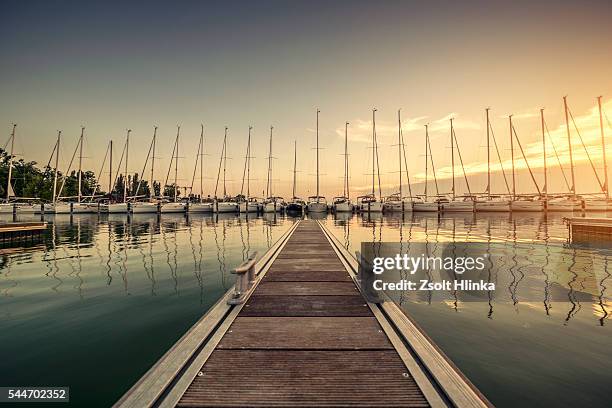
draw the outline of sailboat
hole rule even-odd
[[[516,212],[536,212],[544,210],[544,200],[542,200],[541,192],[530,167],[515,129],[513,125],[512,116],[514,115],[509,115],[509,124],[512,168],[512,192],[511,211]],[[515,170],[514,147],[514,143],[515,137],[532,180],[537,190],[537,195],[516,195],[516,177]]]
[[[607,165],[605,138],[605,133],[603,123],[603,117],[601,100],[603,96],[598,96],[597,99],[598,105],[602,151],[602,156],[604,176],[604,180],[602,184],[596,171],[595,173],[603,193],[603,197],[588,197],[583,200],[583,209],[588,212],[605,211],[609,210],[612,206],[609,195],[609,183]]]
[[[250,174],[251,144],[251,132],[253,128],[252,126],[249,126],[248,134],[247,149],[245,159],[245,164],[243,172],[243,177],[241,189],[241,193],[242,199],[239,203],[239,213],[255,213],[259,212],[260,204],[256,198],[250,196]],[[246,180],[246,195],[244,195],[244,186]]]
[[[214,212],[219,213],[230,213],[238,211],[238,204],[227,196],[226,183],[226,175],[227,153],[227,137],[228,127],[225,127],[223,144],[219,166],[218,174],[215,189]],[[217,193],[221,168],[223,164],[223,198],[220,202],[217,197]]]
[[[181,202],[177,201],[178,195],[178,169],[179,147],[180,126],[177,126],[177,132],[173,152],[173,156],[171,160],[170,165],[166,179],[165,185],[168,186],[168,178],[173,160],[174,162],[174,174],[173,197],[173,201],[167,202],[162,203],[160,209],[161,213],[182,213],[186,211],[186,203]]]
[[[284,208],[283,198],[274,196],[273,194],[272,163],[272,144],[273,126],[271,126],[270,129],[269,147],[268,166],[267,178],[266,195],[267,197],[264,202],[263,213],[272,213],[281,212]]]
[[[372,111],[372,187],[372,191],[369,195],[358,197],[358,200],[360,204],[360,208],[361,212],[374,213],[382,212],[383,208],[381,199],[380,175],[377,171],[379,166],[376,133],[375,114],[377,110],[375,107]],[[376,198],[375,191],[375,186],[376,174],[378,174],[378,183],[379,199]]]
[[[308,197],[308,207],[307,205],[308,212],[319,213],[324,213],[328,211],[327,204],[325,197],[320,195],[319,153],[319,115],[320,111],[318,108],[316,111],[316,195]]]
[[[353,212],[353,205],[350,199],[349,182],[349,172],[348,149],[348,128],[349,122],[345,122],[345,127],[344,162],[343,192],[342,196],[338,196],[333,198],[333,209],[335,213],[342,212]]]
[[[435,169],[432,155],[431,154],[431,149],[428,132],[428,126],[426,123],[425,128],[425,171],[424,194],[421,196],[417,196],[413,204],[413,211],[418,212],[438,212],[441,199],[439,194],[437,181],[435,173]],[[428,168],[431,159],[432,169],[436,190],[436,197],[431,200],[428,194]]]
[[[8,165],[9,167],[8,172],[6,192],[5,202],[0,204],[0,214],[13,214],[14,210],[14,204],[9,200],[15,195],[11,183],[13,162],[14,148],[14,141],[17,124],[13,124],[12,129],[11,136],[10,134],[11,148]]]
[[[401,117],[401,110],[398,109],[398,148],[399,170],[399,191],[396,193],[389,196],[384,200],[383,207],[383,212],[411,212],[413,204],[412,201],[412,197],[407,201],[403,196],[402,163],[402,157],[406,166],[406,172],[408,171],[405,153],[405,146],[403,140]],[[409,190],[411,189],[410,184],[410,180],[408,179],[408,184]],[[412,196],[411,192],[410,196]]]
[[[199,163],[200,167],[200,188],[199,201],[190,202],[188,206],[188,211],[200,213],[213,211],[213,203],[211,200],[207,201],[204,201],[203,196],[204,195],[203,188],[203,181],[204,177],[203,170],[204,148],[204,126],[205,125],[201,124],[201,133],[199,141],[198,148],[196,156],[196,162],[194,168],[190,190],[190,192],[193,192],[193,186],[195,178],[196,171]]]
[[[296,168],[297,162],[297,141],[294,141],[294,161],[293,176],[292,199],[287,205],[286,210],[287,213],[296,214],[302,215],[305,211],[306,203],[301,198],[297,197],[296,192],[296,176],[297,172]]]
[[[123,197],[122,202],[112,203],[108,203],[108,213],[129,213],[129,205],[127,200],[128,196],[128,167],[129,145],[129,141],[131,130],[127,129],[126,140],[122,157],[125,156],[125,163],[123,178]],[[116,172],[119,173],[119,168]],[[116,180],[114,184],[116,185]],[[111,168],[112,170],[112,163]]]
[[[446,212],[474,212],[474,200],[470,190],[469,182],[466,174],[453,125],[453,117],[450,121],[451,160],[452,181],[451,196],[451,200],[447,201],[441,202],[441,211]],[[467,195],[459,196],[456,195],[455,175],[455,163],[454,156],[455,148],[456,148],[461,165],[468,193]]]
[[[83,202],[82,187],[82,169],[83,149],[84,133],[85,127],[81,127],[81,132],[80,137],[72,157],[58,194],[58,201],[61,197],[61,193],[70,172],[71,167],[78,150],[79,153],[78,162],[78,190],[77,201],[65,202],[56,202],[55,209],[55,214],[60,214],[93,213],[97,212],[97,204]]]
[[[510,200],[506,197],[502,195],[495,195],[491,194],[491,170],[490,166],[491,162],[490,157],[490,139],[493,138],[494,143],[496,150],[502,173],[509,195],[510,192],[505,172],[503,168],[501,157],[490,120],[489,114],[490,108],[486,108],[487,144],[487,180],[486,195],[483,197],[477,197],[474,204],[476,212],[510,212]]]
[[[575,200],[569,195],[548,195],[548,172],[547,161],[546,138],[546,129],[544,115],[544,109],[540,109],[541,129],[542,136],[543,156],[544,186],[543,184],[542,197],[544,201],[544,210],[551,212],[573,212],[574,210],[576,200]]]
[[[154,131],[152,139],[142,172],[143,177],[139,181],[136,191],[134,195],[135,201],[132,202],[130,208],[133,213],[157,213],[159,210],[159,203],[154,198],[155,194],[154,189],[154,172],[155,154],[156,140],[157,126],[154,126]],[[151,165],[149,185],[149,201],[138,201],[140,189],[148,161],[150,156],[151,160]]]

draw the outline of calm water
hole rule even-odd
[[[567,243],[568,231],[560,215],[545,218],[540,215],[457,215],[438,219],[437,215],[417,215],[382,217],[355,216],[325,221],[335,234],[353,254],[363,242],[440,242],[486,242],[490,252],[504,252],[507,256],[491,270],[498,289],[489,297],[477,302],[462,302],[451,292],[417,296],[403,292],[394,298],[420,325],[480,390],[498,407],[573,406],[612,407],[612,304],[609,299],[612,285],[611,269],[607,266],[612,254],[609,249],[580,247]]]
[[[266,251],[295,221],[281,217],[256,218],[166,215],[160,218],[143,214],[128,222],[126,216],[82,216],[49,218],[49,232],[42,243],[29,248],[0,250],[0,310],[1,356],[0,385],[70,385],[72,406],[110,406],[234,283],[230,270],[254,251]],[[330,216],[323,220],[352,253],[362,241],[425,242],[471,241],[488,243],[490,251],[506,251],[511,255],[494,270],[499,290],[481,302],[462,302],[452,294],[415,298],[403,293],[396,299],[490,400],[498,406],[611,406],[609,386],[612,382],[612,350],[611,307],[608,288],[612,283],[607,265],[609,252],[603,249],[577,247],[567,244],[567,228],[559,217],[491,215],[464,215],[440,218],[418,214],[403,217]]]
[[[292,220],[269,218],[246,219],[235,216],[217,218],[201,216],[164,215],[161,219],[143,214],[134,217],[129,224],[125,216],[90,216],[86,215],[49,218],[49,233],[41,245],[25,249],[0,249],[0,385],[50,385],[71,387],[71,406],[106,407],[111,405],[202,315],[234,284],[231,270],[255,251],[262,253],[292,225]]]

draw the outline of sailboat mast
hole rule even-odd
[[[428,195],[428,143],[429,145],[428,136],[428,126],[426,123],[425,128],[425,182],[424,191],[425,201],[427,201]]]
[[[131,128],[127,130],[126,141],[126,157],[124,171],[125,176],[124,177],[124,183],[123,202],[127,202],[128,182],[128,168],[129,146],[129,137],[131,132]]]
[[[450,121],[450,126],[451,148],[451,159],[452,181],[452,187],[451,191],[453,201],[455,198],[455,173],[454,152],[454,143],[453,138],[454,140],[453,118],[451,118]]]
[[[490,108],[485,108],[486,114],[487,137],[487,196],[490,201],[491,198],[491,183],[490,160],[490,123],[489,112]]]
[[[376,144],[375,135],[375,116],[376,108],[372,109],[372,163],[372,196],[375,197],[375,142]]]
[[[226,125],[224,132],[225,132],[224,140],[224,144],[223,151],[224,149],[223,162],[223,193],[224,199],[227,195],[226,184],[226,174],[227,154],[227,145],[226,141],[228,128]]]
[[[514,154],[513,141],[513,133],[512,116],[514,115],[509,115],[509,123],[510,139],[511,153],[512,175],[512,200],[514,200],[516,196],[515,170]]]
[[[398,150],[399,172],[399,197],[401,201],[403,197],[402,192],[402,147],[401,120],[401,109],[398,109]]]
[[[83,147],[83,143],[84,129],[85,129],[82,125],[81,129],[81,133],[79,141],[79,158],[78,179],[78,200],[79,204],[81,202],[82,190],[82,162],[83,154],[82,156]]]
[[[547,155],[546,148],[545,129],[544,112],[544,108],[540,109],[541,123],[542,142],[543,146],[543,160],[544,176],[544,180],[543,193],[545,200],[547,197],[548,188],[547,175]]]
[[[54,204],[56,203],[57,187],[58,176],[59,154],[60,145],[61,137],[61,130],[58,130],[58,133],[56,147],[55,169],[53,188],[53,195],[52,199]]]
[[[200,203],[202,202],[203,194],[203,168],[204,146],[204,126],[205,125],[201,124],[200,146],[200,153],[199,151],[200,157]]]
[[[110,154],[109,163],[109,198],[112,198],[113,182],[112,176],[113,170],[112,172],[113,166],[113,143],[112,138],[109,142],[109,156]]]
[[[177,200],[178,192],[178,169],[179,147],[179,143],[180,125],[177,125],[177,134],[175,143],[176,147],[175,165],[174,174],[174,202],[178,201]]]
[[[150,191],[150,199],[153,199],[155,193],[154,190],[154,169],[155,157],[156,135],[158,127],[154,125],[154,133],[152,143],[152,157],[151,155],[152,160],[151,164],[150,181],[151,184],[149,189]]]
[[[320,193],[319,168],[319,115],[320,111],[317,107],[316,114],[316,177],[317,181],[316,184],[316,191],[317,201],[318,203]]]
[[[6,200],[8,201],[10,197],[11,189],[12,191],[11,185],[12,169],[13,165],[14,143],[15,136],[15,132],[17,125],[18,124],[13,124],[13,126],[11,134],[11,145],[10,154],[9,165],[8,176],[6,194]]]
[[[566,122],[566,129],[568,141],[569,155],[570,160],[571,178],[571,187],[570,191],[575,198],[576,193],[575,184],[575,177],[573,157],[570,129],[569,124],[568,111],[567,100],[567,96],[563,97],[564,106],[564,110]]]
[[[345,159],[345,167],[343,195],[345,197],[348,199],[350,194],[349,189],[349,177],[348,148],[348,128],[349,122],[345,122],[345,155],[344,153]]]
[[[267,197],[271,197],[273,193],[272,190],[272,142],[273,130],[273,126],[270,126],[269,150],[268,162],[267,193]]]
[[[602,146],[603,159],[604,177],[604,186],[605,198],[609,200],[609,185],[606,153],[605,136],[603,124],[602,104],[601,103],[602,96],[598,96],[597,99],[598,103],[599,115],[600,127]]]
[[[292,194],[293,194],[292,198],[295,198],[296,196],[296,172],[297,152],[297,142],[298,141],[294,140],[294,160],[293,179],[293,190]]]
[[[250,154],[251,138],[251,132],[253,128],[252,126],[249,126],[248,136],[247,151],[247,191],[246,200],[248,204],[248,202],[250,195],[250,161],[251,157]]]

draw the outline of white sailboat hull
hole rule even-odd
[[[237,212],[238,210],[238,204],[233,202],[216,202],[215,205],[215,212],[218,213],[230,213]]]
[[[337,212],[352,212],[353,210],[353,204],[350,202],[343,202],[335,204],[334,205],[334,211]]]
[[[97,204],[87,203],[72,203],[72,213],[75,214],[86,214],[97,213],[98,211],[98,206]]]
[[[386,212],[412,212],[413,210],[412,202],[406,201],[399,201],[397,202],[387,202],[383,204],[383,211]]]
[[[149,202],[134,202],[131,206],[131,212],[135,214],[138,213],[157,213],[158,211],[158,205],[157,203]]]
[[[307,207],[309,212],[319,213],[323,213],[327,212],[327,203],[323,202],[310,202]]]
[[[543,201],[537,200],[539,201],[527,201],[517,200],[511,202],[511,210],[514,212],[536,212],[543,211]]]
[[[190,203],[188,207],[188,212],[193,213],[212,213],[213,211],[213,203],[211,202],[206,202],[204,203]]]
[[[381,203],[377,201],[376,202],[372,202],[363,204],[361,204],[361,211],[364,212],[375,213],[382,212],[383,208],[382,203]]]
[[[441,211],[446,212],[474,212],[474,205],[473,201],[449,201],[441,204]]]
[[[510,212],[510,200],[485,200],[483,201],[475,201],[475,212]]]
[[[3,203],[1,204],[0,205],[0,214],[12,214],[14,210],[14,208],[13,204]]]
[[[436,202],[415,202],[413,205],[413,211],[416,212],[438,212],[439,210],[438,203]]]
[[[186,205],[185,203],[177,202],[171,202],[169,203],[165,203],[161,205],[160,212],[163,213],[184,213],[186,210]]]
[[[68,204],[64,203],[56,203],[54,207],[54,213],[57,214],[70,214],[71,212],[71,205],[69,202]]]
[[[611,203],[608,202],[608,200],[602,199],[596,199],[592,200],[586,199],[584,201],[584,210],[590,212],[603,211],[601,212],[606,211],[611,208]]]
[[[574,200],[562,199],[553,199],[548,201],[546,207],[547,211],[552,212],[571,212],[575,211],[578,205],[578,211],[582,207],[580,202]]]
[[[281,204],[277,202],[269,202],[264,204],[264,207],[263,212],[266,213],[281,212],[282,210],[282,204]]]
[[[108,213],[128,213],[129,209],[128,203],[110,203],[112,204],[108,204],[107,209]]]
[[[19,214],[40,214],[41,212],[41,205],[39,204],[19,204],[15,205],[15,212]]]

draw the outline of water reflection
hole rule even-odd
[[[596,248],[570,244],[566,225],[560,215],[527,214],[499,214],[461,213],[445,215],[423,213],[386,215],[376,214],[341,214],[326,221],[346,248],[353,253],[358,250],[361,242],[373,242],[375,255],[382,242],[399,242],[402,253],[407,253],[411,242],[425,242],[429,244],[427,256],[440,256],[449,242],[471,242],[485,244],[487,251],[496,262],[491,264],[487,276],[488,280],[496,283],[497,290],[486,294],[482,301],[487,303],[486,317],[494,319],[496,303],[511,303],[515,313],[519,313],[521,307],[538,308],[533,299],[541,299],[542,311],[549,316],[553,307],[566,308],[564,324],[580,313],[590,313],[603,326],[611,311],[605,282],[611,278],[608,263],[612,251],[603,247]],[[440,292],[411,292],[396,294],[398,303],[442,301],[455,311],[464,306],[457,292],[447,291],[440,300]],[[589,311],[582,306],[585,302],[594,305]],[[427,271],[430,278],[433,271]]]

